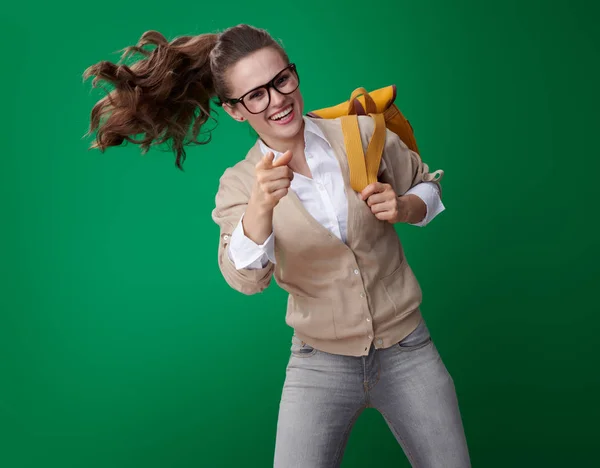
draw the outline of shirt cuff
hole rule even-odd
[[[260,246],[246,236],[243,229],[243,215],[232,234],[230,243],[228,247],[228,254],[230,259],[238,270],[245,269],[261,269],[265,267],[269,261],[276,264],[274,252],[274,233],[272,232],[265,242]]]
[[[425,218],[418,223],[411,223],[412,225],[422,227],[426,225],[438,215],[445,210],[445,208],[441,200],[439,188],[435,183],[429,182],[423,182],[416,185],[407,191],[406,194],[413,194],[421,198],[426,205],[427,211]]]

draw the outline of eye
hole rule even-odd
[[[264,95],[264,90],[260,89],[262,90],[258,90],[250,94],[249,98],[250,100],[261,99]]]
[[[289,79],[289,75],[287,74],[284,75],[277,79],[276,84],[279,85],[283,84]]]

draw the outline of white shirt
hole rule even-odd
[[[290,187],[298,197],[308,212],[321,224],[342,241],[346,243],[347,225],[347,200],[340,166],[332,148],[319,127],[309,119],[304,116],[305,157],[313,178],[308,178],[295,172]],[[261,269],[270,261],[276,263],[274,252],[275,239],[273,232],[262,245],[258,245],[245,235],[242,224],[243,215],[232,235],[228,250],[229,257],[234,263],[237,269]],[[415,194],[423,200],[427,207],[427,213],[425,219],[413,225],[424,226],[445,209],[441,200],[438,187],[430,182],[423,182],[408,190],[406,194]],[[259,145],[263,155],[270,151],[274,153],[274,161],[282,155],[266,146],[263,141],[259,139]],[[384,170],[385,164],[382,159],[379,173]]]

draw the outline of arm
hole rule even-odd
[[[243,223],[244,217],[243,215],[232,234],[228,252],[229,258],[232,260],[238,270],[245,269],[253,270],[263,268],[267,266],[268,262],[276,263],[274,252],[274,234],[271,232],[269,236],[263,244],[258,244],[248,237],[244,231],[244,225]]]
[[[216,206],[213,212],[213,219],[221,227],[221,242],[219,246],[219,266],[226,281],[235,289],[245,294],[253,294],[263,291],[270,283],[274,267],[274,254],[272,224],[273,211],[281,198],[287,194],[293,174],[288,165],[293,155],[287,150],[275,163],[273,153],[268,153],[252,168],[245,165],[238,165],[239,174],[247,177],[248,184],[244,185],[239,177],[234,174],[234,169],[228,169],[221,178],[216,200]],[[262,249],[266,249],[267,259],[262,255]],[[245,256],[249,251],[251,256]]]
[[[416,226],[423,227],[430,223],[435,217],[446,209],[441,200],[440,191],[438,186],[430,182],[421,182],[407,191],[404,196],[399,197],[399,203],[406,202],[409,206],[405,209],[409,214],[405,222]],[[404,211],[402,208],[400,212]]]
[[[440,181],[444,174],[441,170],[430,173],[427,164],[421,161],[419,155],[408,148],[395,133],[387,130],[385,146],[379,172],[379,182],[372,184],[365,188],[361,194],[362,198],[366,200],[377,218],[392,223],[402,222],[420,226],[424,226],[445,209],[441,199],[441,190]]]
[[[246,295],[259,293],[266,289],[270,283],[274,267],[273,262],[268,262],[260,268],[254,269],[243,268],[238,270],[234,262],[230,256],[229,249],[233,233],[247,209],[251,191],[234,174],[232,169],[228,169],[221,178],[216,198],[216,205],[212,213],[212,218],[218,225],[220,229],[220,240],[218,250],[218,263],[222,274],[227,283],[234,289]]]

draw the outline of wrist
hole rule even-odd
[[[271,206],[263,200],[262,200],[260,196],[253,192],[249,200],[248,205],[248,210],[252,211],[256,216],[261,217],[271,217],[273,213],[273,207]]]
[[[412,194],[398,196],[398,222],[414,224],[421,222],[426,217],[427,211],[427,207],[424,201],[416,195]]]

